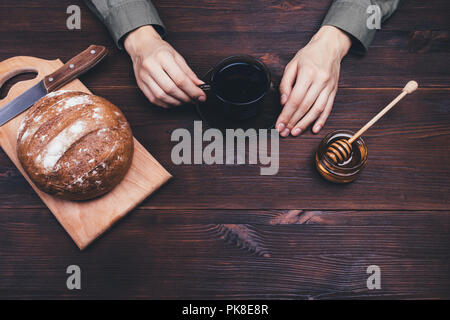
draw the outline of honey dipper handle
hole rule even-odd
[[[363,127],[351,138],[347,141],[351,144],[352,143],[356,140],[367,130],[374,124],[385,114],[407,95],[415,91],[418,87],[418,83],[415,81],[409,81],[403,89],[401,94],[396,97],[393,101],[382,110],[374,117]]]

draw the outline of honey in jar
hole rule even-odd
[[[352,143],[352,152],[349,158],[345,162],[338,164],[334,163],[326,154],[329,146],[334,142],[341,139],[346,139],[348,140],[355,134],[348,130],[338,130],[330,133],[322,140],[317,150],[315,157],[315,164],[318,171],[325,179],[334,183],[350,183],[356,179],[364,168],[367,161],[367,147],[361,137]]]

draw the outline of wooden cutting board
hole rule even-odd
[[[26,113],[25,112],[3,125],[0,129],[0,145],[9,157],[21,172],[33,188],[78,246],[82,250],[136,206],[170,179],[172,177],[138,141],[134,138],[134,155],[131,167],[124,179],[117,187],[107,194],[94,200],[82,202],[75,202],[58,199],[39,190],[31,181],[22,168],[16,154],[16,143],[18,128]],[[0,108],[34,85],[47,75],[59,68],[64,64],[59,60],[50,61],[32,57],[25,57],[14,57],[0,62],[0,87],[9,79],[16,75],[27,72],[38,72],[37,78],[17,83],[10,90],[7,97],[0,101]],[[60,89],[90,92],[80,81],[76,79]]]

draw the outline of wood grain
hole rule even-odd
[[[50,74],[44,77],[43,82],[47,92],[52,92],[59,88],[68,83],[72,80],[79,77],[97,64],[107,55],[107,51],[105,47],[96,45],[92,45],[65,63],[61,68]]]
[[[133,298],[218,299],[260,299],[401,298],[450,298],[448,265],[450,260],[447,244],[450,240],[450,212],[416,212],[400,211],[378,212],[366,211],[328,212],[302,212],[311,217],[302,223],[275,225],[270,222],[275,218],[284,216],[287,212],[216,211],[212,210],[180,211],[139,209],[127,218],[104,239],[95,243],[82,253],[78,252],[62,233],[59,226],[49,213],[34,209],[6,209],[0,216],[2,258],[0,262],[0,297],[41,298]],[[82,291],[70,292],[65,289],[65,268],[72,264],[80,265],[83,273]],[[369,291],[366,286],[367,267],[374,264],[380,266],[382,273],[382,290]],[[232,223],[235,229],[248,230],[243,238],[227,235],[223,225]],[[42,231],[48,237],[40,237]]]
[[[261,209],[281,208],[286,209],[351,209],[444,210],[449,208],[448,179],[444,179],[450,171],[450,147],[449,143],[450,101],[447,91],[424,91],[420,89],[401,103],[363,137],[368,146],[368,164],[356,182],[345,186],[337,186],[324,181],[313,168],[313,155],[321,139],[330,131],[345,128],[355,132],[371,118],[397,94],[398,90],[363,89],[340,89],[333,111],[323,131],[318,136],[308,132],[298,138],[282,139],[280,145],[280,168],[277,176],[259,176],[259,165],[174,165],[171,159],[171,151],[176,143],[170,141],[171,132],[178,128],[193,129],[193,121],[200,119],[191,107],[168,111],[151,106],[137,88],[108,89],[104,88],[94,91],[121,107],[131,124],[136,138],[146,146],[151,146],[152,153],[175,177],[174,181],[142,204],[149,208],[181,208],[185,209],[204,208]],[[42,207],[37,197],[30,193],[24,181],[8,162],[0,162],[0,208],[20,205],[24,207]],[[18,187],[9,193],[11,181]],[[274,199],[266,196],[273,193],[278,194]]]
[[[2,150],[0,152],[0,298],[120,298],[239,299],[414,298],[450,298],[449,256],[450,124],[450,55],[449,0],[426,2],[418,0],[404,1],[399,9],[382,27],[366,55],[349,54],[342,63],[340,85],[333,111],[323,132],[316,136],[308,132],[300,138],[282,139],[280,173],[274,177],[260,177],[258,166],[174,166],[170,158],[170,133],[177,128],[191,128],[198,117],[191,106],[168,111],[153,107],[137,89],[129,56],[116,48],[106,29],[81,1],[60,0],[14,1],[0,0],[0,60],[19,55],[30,55],[66,61],[76,52],[92,43],[106,45],[110,54],[96,69],[80,78],[94,93],[103,96],[119,106],[130,121],[136,137],[176,178],[157,192],[129,215],[102,239],[80,253]],[[207,1],[154,0],[168,29],[167,39],[186,59],[195,72],[201,75],[223,57],[237,53],[246,53],[261,58],[270,68],[276,79],[280,78],[286,65],[297,51],[305,45],[318,28],[332,0],[262,0],[247,2],[241,0]],[[324,182],[312,168],[312,156],[319,142],[328,131],[339,129],[357,130],[391,100],[409,79],[416,79],[422,86],[410,99],[403,101],[364,136],[369,148],[369,162],[361,177],[353,184],[341,188]],[[67,265],[80,264],[83,274],[82,292],[68,291],[65,286]],[[66,7],[72,4],[80,5],[82,12],[82,30],[69,31],[66,27]],[[378,264],[382,271],[382,290],[366,290],[367,265]]]
[[[231,54],[245,53],[264,58],[274,73],[281,75],[285,66],[299,49],[305,45],[317,29],[332,0],[300,1],[253,1],[251,6],[243,5],[241,0],[225,1],[198,1],[181,4],[179,0],[155,2],[168,29],[167,40],[184,55],[191,67],[199,74],[203,74],[218,61]],[[347,87],[400,87],[404,79],[417,78],[422,87],[450,87],[448,56],[450,32],[446,13],[450,11],[450,3],[445,0],[434,0],[433,5],[425,6],[421,0],[411,0],[404,3],[378,33],[368,53],[363,57],[352,53],[343,60],[340,85]],[[81,1],[77,1],[82,10],[82,30],[69,31],[66,27],[66,8],[75,1],[61,0],[56,4],[49,0],[35,5],[28,1],[21,1],[19,5],[12,7],[7,0],[0,0],[0,46],[2,50],[2,59],[18,55],[28,55],[51,59],[58,57],[65,61],[73,57],[73,52],[92,43],[107,45],[110,53],[107,64],[102,63],[97,74],[83,77],[83,82],[94,91],[97,86],[136,86],[128,56],[117,50],[106,29]],[[51,52],[47,49],[49,41],[53,44]],[[14,38],[10,36],[9,30],[15,30]]]

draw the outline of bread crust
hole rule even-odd
[[[57,197],[68,200],[86,200],[98,197],[112,190],[124,177],[131,165],[134,150],[133,137],[130,126],[123,114],[116,106],[101,97],[77,91],[55,91],[42,98],[33,105],[22,122],[18,132],[17,143],[17,153],[22,166],[30,178],[40,190]]]

